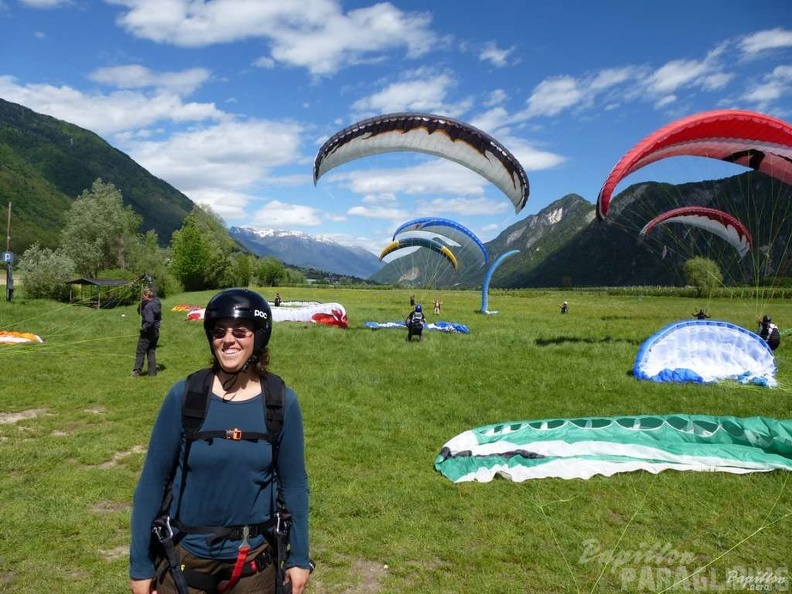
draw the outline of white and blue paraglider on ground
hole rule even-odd
[[[688,320],[668,325],[646,340],[636,356],[633,373],[636,378],[655,382],[700,383],[711,383],[723,380],[734,380],[744,383],[773,387],[777,385],[775,377],[777,369],[773,353],[764,340],[753,332],[725,321],[701,320]]]
[[[488,311],[488,295],[490,283],[495,270],[501,265],[504,260],[518,253],[521,250],[511,250],[500,255],[492,264],[485,275],[482,287],[481,306],[478,313],[491,314],[497,313],[497,311]]]
[[[778,420],[770,418],[674,414],[537,420],[487,425],[460,433],[443,446],[434,463],[436,470],[454,483],[473,481],[488,482],[498,477],[517,482],[539,478],[587,479],[597,475],[610,476],[619,473],[643,470],[656,474],[665,470],[720,472],[739,474],[780,470],[792,471],[792,420]]]

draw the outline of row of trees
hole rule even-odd
[[[232,286],[275,286],[282,283],[302,283],[305,279],[301,273],[288,269],[276,258],[259,258],[242,250],[230,236],[220,217],[206,207],[196,206],[185,219],[183,226],[172,235],[169,246],[163,248],[155,231],[141,232],[142,218],[128,206],[124,206],[122,193],[112,184],[98,179],[74,201],[66,217],[57,248],[53,250],[35,244],[21,255],[18,268],[22,276],[22,286],[27,297],[63,299],[67,290],[64,283],[77,277],[94,278],[123,278],[131,281],[149,275],[153,280],[162,296],[183,291],[209,290]]]

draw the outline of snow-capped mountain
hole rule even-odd
[[[383,265],[374,254],[362,248],[345,246],[325,236],[314,236],[298,232],[278,230],[262,230],[249,227],[232,227],[228,230],[231,236],[258,256],[271,256],[288,265],[310,268],[337,274],[367,279],[381,269]]]

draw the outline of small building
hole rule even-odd
[[[76,299],[79,303],[89,305],[96,308],[111,308],[117,305],[130,302],[130,295],[133,291],[120,291],[120,287],[132,287],[135,282],[122,279],[79,278],[65,281],[65,285],[69,285],[69,303],[75,302],[75,292],[79,293]],[[88,287],[88,297],[85,296],[83,287]],[[75,291],[75,285],[80,287]]]

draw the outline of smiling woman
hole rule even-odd
[[[213,361],[212,367],[195,373],[174,385],[166,397],[153,430],[145,463],[134,497],[130,559],[131,590],[135,594],[147,594],[152,590],[178,593],[220,591],[275,593],[277,583],[291,583],[292,593],[302,594],[308,581],[311,567],[308,555],[308,489],[301,410],[294,392],[268,370],[272,314],[266,299],[249,289],[228,289],[213,296],[205,309],[204,328]],[[160,538],[151,543],[152,526]]]

